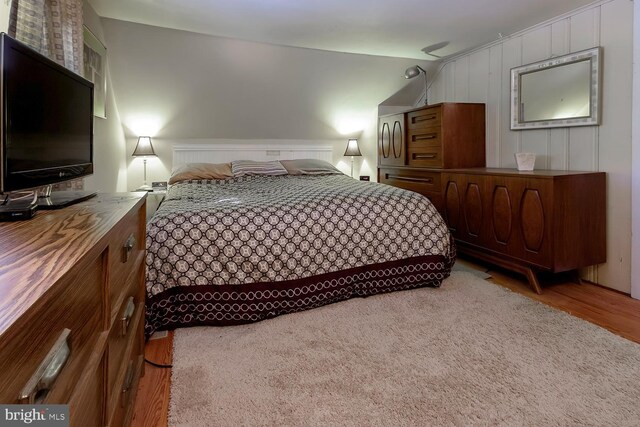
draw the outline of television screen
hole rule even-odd
[[[93,137],[93,84],[4,34],[2,38],[2,162],[2,192],[31,188],[64,181],[93,173],[92,155]]]

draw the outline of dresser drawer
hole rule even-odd
[[[124,379],[121,386],[114,390],[111,401],[115,402],[112,414],[108,424],[109,427],[120,427],[124,425],[129,425],[133,412],[133,405],[140,377],[142,372],[143,356],[138,354],[133,354],[124,364],[126,368]]]
[[[405,189],[417,192],[422,194],[435,192],[439,194],[440,188],[440,172],[434,171],[428,171],[404,169],[380,169],[380,182],[386,184]]]
[[[117,389],[121,383],[124,374],[123,369],[127,355],[137,348],[138,341],[142,341],[141,324],[143,322],[144,310],[144,305],[143,301],[138,301],[136,297],[130,296],[124,300],[121,309],[120,307],[119,315],[113,325],[108,343],[108,367],[107,388],[111,393],[110,401],[112,405],[113,396],[118,394]]]
[[[408,164],[411,166],[420,167],[428,167],[439,168],[443,167],[442,147],[419,147],[409,146],[408,154],[409,158]]]
[[[410,130],[408,133],[408,139],[409,147],[419,148],[434,147],[438,148],[442,146],[441,132],[440,128],[428,128],[424,129],[420,129]]]
[[[139,284],[140,278],[135,275],[140,271],[140,266],[143,262],[145,247],[145,229],[146,209],[141,209],[129,213],[118,225],[110,241],[110,276],[109,297],[112,321],[117,316],[128,289]]]
[[[109,381],[118,398],[125,395],[124,408],[130,408],[138,378],[144,368],[141,364],[143,351],[144,269],[145,193],[103,194],[64,209],[41,212],[26,223],[1,223],[0,228],[4,250],[0,254],[0,294],[0,403],[32,402],[46,404],[69,404],[71,426],[107,426],[115,405],[109,406]],[[122,323],[115,320],[122,312],[127,296],[133,296],[137,311],[125,337],[108,340],[121,332]],[[133,236],[131,247],[126,257],[124,248],[129,236]],[[127,371],[129,359],[136,359],[135,369]],[[131,412],[127,409],[122,419],[126,423]],[[123,384],[129,384],[123,394]],[[112,425],[123,427],[124,422]]]
[[[31,400],[41,401],[45,403],[67,403],[76,384],[83,372],[93,351],[103,324],[103,303],[102,298],[105,275],[103,264],[104,253],[75,265],[58,287],[52,288],[25,316],[25,321],[18,330],[11,330],[6,334],[14,345],[8,346],[0,346],[0,372],[12,374],[0,376],[0,402],[7,403],[27,402]],[[56,359],[66,360],[56,378],[49,381],[50,386],[28,397],[30,389],[43,387],[39,380],[45,368]]]
[[[85,380],[76,390],[71,400],[69,405],[71,420],[71,426],[85,427],[86,426],[101,426],[105,425],[103,412],[104,390],[104,382],[105,362],[103,358],[97,367],[92,371],[85,372]]]
[[[436,107],[423,109],[416,111],[407,113],[407,127],[409,130],[416,129],[420,129],[432,127],[439,127],[441,124],[441,120],[442,110],[440,106]]]

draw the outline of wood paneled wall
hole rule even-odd
[[[631,207],[631,98],[632,74],[633,2],[626,0],[610,0],[596,3],[559,17],[448,61],[434,78],[429,95],[429,102],[482,102],[487,104],[487,167],[515,167],[514,153],[522,151],[537,153],[536,168],[543,169],[599,171],[607,172],[607,263],[583,272],[587,279],[618,290],[629,292],[631,283],[630,261]],[[603,46],[602,126],[518,131],[510,131],[510,68],[595,46]]]

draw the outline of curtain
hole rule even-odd
[[[83,0],[13,0],[11,4],[9,26],[9,35],[13,37],[74,72],[82,76],[83,58]],[[84,186],[84,179],[77,179],[52,185],[54,191],[63,190],[82,190]]]
[[[9,28],[9,35],[26,44],[76,73],[81,74],[83,57],[83,0],[13,0],[11,6]]]

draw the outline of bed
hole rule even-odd
[[[195,325],[232,325],[253,322],[350,298],[424,286],[438,287],[448,275],[455,258],[455,247],[444,221],[426,198],[416,193],[381,184],[357,181],[337,171],[302,173],[289,167],[286,173],[272,174],[225,173],[215,179],[184,179],[170,186],[166,198],[147,226],[146,287],[147,296],[145,333],[149,336],[155,331]]]

